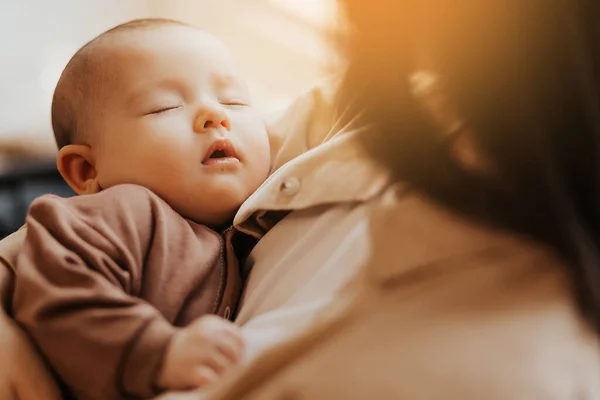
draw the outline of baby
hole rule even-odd
[[[233,319],[242,288],[239,267],[232,246],[233,228],[227,229],[238,207],[267,177],[270,165],[268,138],[263,121],[250,104],[248,92],[227,49],[212,36],[176,21],[152,19],[132,21],[107,31],[80,49],[67,65],[56,88],[52,108],[53,127],[59,149],[57,167],[66,181],[79,196],[67,199],[44,195],[32,204],[27,219],[27,240],[18,258],[13,306],[16,319],[28,331],[70,392],[79,399],[148,398],[165,389],[199,388],[224,373],[242,357],[244,343],[238,330],[228,319]]]

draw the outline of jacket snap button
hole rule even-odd
[[[280,191],[284,194],[288,196],[292,196],[298,193],[300,189],[300,182],[297,178],[293,177],[288,177],[290,178],[285,178],[281,183],[280,187]]]

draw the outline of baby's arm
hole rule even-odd
[[[198,322],[185,329],[176,329],[151,305],[138,297],[144,289],[144,270],[145,258],[157,232],[167,230],[173,244],[185,241],[182,235],[190,234],[189,224],[150,192],[142,188],[129,185],[116,190],[110,189],[97,195],[66,199],[44,196],[33,203],[27,218],[27,237],[17,261],[15,291],[13,302],[15,317],[33,337],[51,364],[78,398],[103,399],[131,396],[145,398],[156,394],[161,384],[173,385],[168,373],[173,367],[163,368],[163,363],[177,358],[177,345]],[[216,319],[211,330],[220,333],[225,330],[234,331],[228,322]],[[222,346],[233,341],[222,333],[210,343]],[[180,380],[189,386],[195,386],[194,377],[181,372]],[[204,358],[190,356],[189,363],[202,365]],[[206,342],[190,347],[190,355],[196,347],[207,348]]]

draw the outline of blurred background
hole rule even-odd
[[[232,50],[249,85],[257,106],[266,111],[283,107],[296,96],[340,67],[332,38],[338,12],[335,0],[52,0],[0,0],[0,48],[2,52],[0,67],[0,238],[21,226],[30,201],[43,193],[70,195],[70,190],[62,182],[54,166],[55,149],[50,124],[50,107],[53,90],[63,68],[77,49],[95,36],[113,26],[134,18],[160,17],[176,19],[195,25],[217,36]]]

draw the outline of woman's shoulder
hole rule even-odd
[[[528,265],[541,263],[546,265],[547,269],[562,270],[562,262],[551,249],[537,243],[524,236],[491,227],[458,214],[438,203],[402,184],[397,184],[387,189],[380,198],[376,199],[371,207],[370,224],[373,259],[375,273],[391,276],[401,274],[407,270],[432,265],[441,265],[458,263],[463,265],[478,264],[484,259],[500,264]]]
[[[545,390],[561,399],[566,398],[569,390],[581,390],[581,398],[597,398],[584,393],[600,394],[600,385],[596,378],[600,372],[600,341],[579,312],[564,263],[552,250],[525,237],[485,226],[456,214],[418,194],[398,188],[385,196],[379,205],[373,208],[371,224],[373,257],[366,271],[372,283],[365,292],[364,299],[374,298],[373,309],[388,317],[372,319],[373,332],[389,329],[396,332],[397,337],[388,337],[390,346],[398,348],[398,356],[403,352],[413,352],[414,362],[453,378],[454,383],[469,385],[465,378],[480,380],[482,391],[495,387],[499,394],[511,385],[534,398]],[[506,389],[506,395],[520,392]]]

